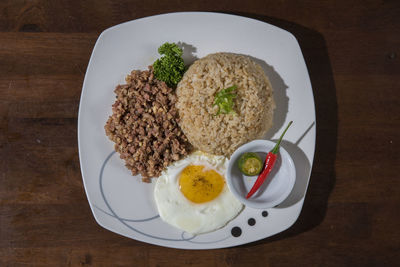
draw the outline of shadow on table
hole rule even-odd
[[[305,199],[301,213],[295,224],[285,231],[269,238],[258,241],[244,246],[252,246],[256,244],[269,242],[288,238],[310,230],[321,224],[326,215],[329,196],[335,184],[335,171],[334,167],[336,154],[337,136],[337,105],[335,85],[329,57],[324,37],[316,31],[294,23],[275,18],[255,14],[245,13],[232,13],[234,14],[251,18],[266,22],[291,32],[297,39],[301,48],[309,73],[313,89],[316,112],[316,147],[313,166],[309,184]]]

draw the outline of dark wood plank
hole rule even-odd
[[[328,1],[113,1],[104,0],[94,1],[7,1],[0,1],[0,266],[187,266],[396,266],[400,260],[400,215],[397,211],[400,204],[399,156],[400,124],[399,90],[400,86],[400,5],[398,1],[336,1],[334,5]],[[99,33],[109,27],[122,22],[146,16],[170,12],[195,10],[224,12],[252,17],[281,27],[293,33],[299,41],[308,67],[314,92],[317,112],[317,146],[311,179],[304,206],[298,221],[287,231],[267,239],[235,248],[198,251],[178,250],[154,246],[119,236],[100,227],[92,216],[82,184],[77,147],[76,128],[79,99],[84,75],[91,52]]]

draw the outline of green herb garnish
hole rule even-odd
[[[234,103],[233,99],[237,97],[237,96],[233,91],[237,89],[237,85],[232,85],[234,86],[229,87],[218,92],[215,97],[213,106],[218,106],[218,111],[215,115],[223,114],[227,114],[231,113],[236,114],[236,113],[233,109]]]
[[[185,67],[184,62],[182,58],[183,50],[174,43],[170,43],[166,42],[161,46],[158,49],[159,54],[165,55],[155,61],[153,65],[154,72],[155,76],[158,80],[164,81],[169,87],[175,87],[182,78],[185,71]]]

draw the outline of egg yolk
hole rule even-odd
[[[190,165],[183,169],[180,176],[179,183],[180,190],[187,199],[195,203],[202,203],[210,201],[217,197],[221,192],[223,188],[225,181],[220,174],[213,170],[202,170],[206,167],[199,165]]]

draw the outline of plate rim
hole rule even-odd
[[[81,172],[85,193],[92,213],[95,220],[101,227],[119,235],[135,240],[146,243],[159,246],[188,250],[194,250],[215,249],[233,247],[239,246],[256,242],[260,240],[268,238],[289,229],[298,219],[302,210],[305,198],[307,194],[309,184],[313,167],[316,145],[317,134],[316,129],[317,122],[316,118],[315,99],[308,68],[304,58],[303,52],[297,39],[292,33],[286,30],[269,23],[249,17],[239,15],[220,12],[187,11],[182,12],[172,12],[152,15],[123,22],[105,29],[98,35],[87,66],[82,86],[79,104],[77,126],[78,152]],[[93,55],[101,40],[106,33],[110,31],[131,23],[160,18],[158,17],[163,17],[179,15],[190,15],[188,14],[199,15],[208,15],[233,17],[236,19],[246,20],[261,24],[265,24],[277,30],[282,31],[292,38],[300,51],[300,55],[305,64],[306,78],[310,85],[312,108],[313,109],[314,125],[311,130],[314,132],[313,149],[309,155],[310,167],[307,184],[305,189],[304,196],[292,206],[299,205],[293,220],[285,227],[271,235],[249,241],[245,241],[238,244],[233,244],[209,247],[182,247],[154,242],[150,242],[139,237],[133,237],[125,235],[110,227],[101,221],[96,212],[94,205],[90,200],[88,189],[85,181],[84,166],[82,156],[81,134],[82,112],[83,96],[88,89],[85,90],[87,82],[87,76],[88,70],[93,63]]]

